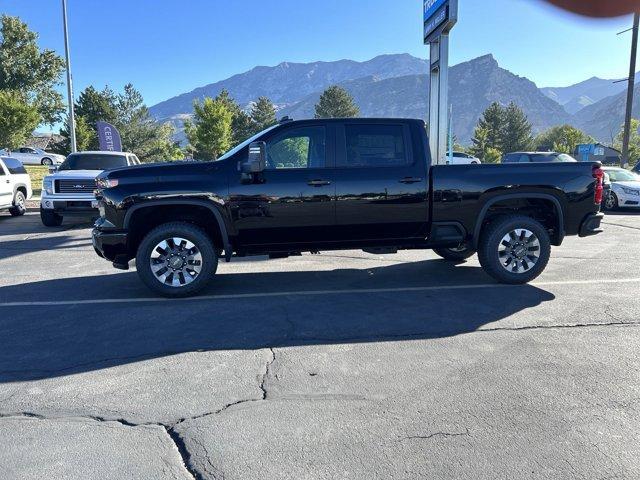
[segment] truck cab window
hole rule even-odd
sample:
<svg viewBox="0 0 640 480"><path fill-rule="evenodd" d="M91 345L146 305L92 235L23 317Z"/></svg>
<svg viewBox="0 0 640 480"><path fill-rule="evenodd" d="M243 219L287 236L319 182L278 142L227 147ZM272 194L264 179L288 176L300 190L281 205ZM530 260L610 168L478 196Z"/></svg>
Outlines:
<svg viewBox="0 0 640 480"><path fill-rule="evenodd" d="M326 149L326 139L325 128L320 126L313 126L290 129L278 135L269 141L267 145L267 169L290 169L321 168L325 167L326 161L325 153Z"/></svg>
<svg viewBox="0 0 640 480"><path fill-rule="evenodd" d="M338 166L351 167L385 167L406 165L408 161L405 145L403 127L399 125L347 125L345 129L346 139L346 163Z"/></svg>

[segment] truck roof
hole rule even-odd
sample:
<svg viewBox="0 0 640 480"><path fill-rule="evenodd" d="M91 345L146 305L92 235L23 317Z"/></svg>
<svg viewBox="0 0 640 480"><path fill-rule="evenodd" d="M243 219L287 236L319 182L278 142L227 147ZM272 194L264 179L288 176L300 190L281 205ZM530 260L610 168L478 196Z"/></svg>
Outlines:
<svg viewBox="0 0 640 480"><path fill-rule="evenodd" d="M75 152L75 154L82 154L103 155L117 155L119 154L124 155L133 154L130 152L126 152L106 151L78 151L80 152Z"/></svg>

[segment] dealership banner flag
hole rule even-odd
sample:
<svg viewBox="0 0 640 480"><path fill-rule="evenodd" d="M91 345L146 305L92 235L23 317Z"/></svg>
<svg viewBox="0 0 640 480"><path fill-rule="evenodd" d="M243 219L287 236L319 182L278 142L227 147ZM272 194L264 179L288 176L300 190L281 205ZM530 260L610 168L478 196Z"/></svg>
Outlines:
<svg viewBox="0 0 640 480"><path fill-rule="evenodd" d="M97 130L100 148L103 151L122 151L121 137L116 127L106 122L98 121L97 124Z"/></svg>

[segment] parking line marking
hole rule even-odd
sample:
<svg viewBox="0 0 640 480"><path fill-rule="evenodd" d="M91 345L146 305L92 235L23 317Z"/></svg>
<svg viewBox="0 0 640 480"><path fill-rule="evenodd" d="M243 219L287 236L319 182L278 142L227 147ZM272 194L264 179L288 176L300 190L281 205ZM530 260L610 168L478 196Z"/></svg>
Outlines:
<svg viewBox="0 0 640 480"><path fill-rule="evenodd" d="M362 289L326 290L295 291L210 295L172 299L160 297L120 298L48 301L20 302L10 302L0 303L0 307L52 306L124 303L136 303L177 302L254 298L300 296L312 296L363 293L369 294L382 293L427 292L432 291L501 288L516 288L525 286L523 285L491 284L466 284L462 285L450 285L415 287L382 288ZM588 280L536 282L527 285L537 287L573 285L590 285L613 284L640 283L640 278L629 278L627 279L600 279Z"/></svg>

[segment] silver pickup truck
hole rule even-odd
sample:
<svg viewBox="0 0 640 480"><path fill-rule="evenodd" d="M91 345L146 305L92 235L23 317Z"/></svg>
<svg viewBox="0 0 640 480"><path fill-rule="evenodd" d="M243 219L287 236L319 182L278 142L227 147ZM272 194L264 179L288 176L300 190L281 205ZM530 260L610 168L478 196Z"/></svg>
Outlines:
<svg viewBox="0 0 640 480"><path fill-rule="evenodd" d="M141 164L139 160L135 154L124 152L96 151L84 151L70 154L60 167L54 170L52 174L47 176L43 180L40 210L42 223L46 226L59 226L67 215L98 215L97 203L94 195L95 183L95 178L105 170Z"/></svg>

